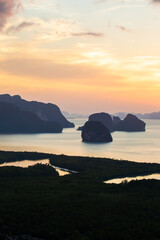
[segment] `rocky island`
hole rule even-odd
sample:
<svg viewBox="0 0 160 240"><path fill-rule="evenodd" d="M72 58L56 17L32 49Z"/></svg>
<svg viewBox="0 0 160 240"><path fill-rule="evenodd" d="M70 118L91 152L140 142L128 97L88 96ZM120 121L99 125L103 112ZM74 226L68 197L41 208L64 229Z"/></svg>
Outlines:
<svg viewBox="0 0 160 240"><path fill-rule="evenodd" d="M114 123L115 127L115 131L121 131L134 132L145 131L145 126L146 126L145 122L144 122L134 115L132 114L128 114L125 118L124 120L121 120L115 124Z"/></svg>
<svg viewBox="0 0 160 240"><path fill-rule="evenodd" d="M142 121L132 114L128 114L122 121L118 116L112 116L107 113L101 112L103 113L95 113L89 116L89 120L86 122L84 126L80 126L77 130L81 130L82 132L81 137L82 135L82 140L85 142L108 142L112 141L112 137L110 133L116 131L137 132L141 131L145 131L145 126L146 126L145 122Z"/></svg>
<svg viewBox="0 0 160 240"><path fill-rule="evenodd" d="M111 133L114 129L113 128L113 121L111 116L110 115L110 114L103 112L101 113L95 113L89 116L89 121L97 121L101 122L104 126L108 128Z"/></svg>
<svg viewBox="0 0 160 240"><path fill-rule="evenodd" d="M107 113L101 112L103 113L95 113L89 116L89 121L98 121L102 123L105 127L107 127L110 132L119 131L136 132L141 131L145 131L145 129L146 123L138 118L138 117L132 114L127 114L127 116L122 120L117 116L112 116ZM83 126L81 126L76 130L82 130L83 128Z"/></svg>
<svg viewBox="0 0 160 240"><path fill-rule="evenodd" d="M102 143L105 142L110 142L112 141L112 137L109 130L100 122L98 121L87 121L83 127L82 130L82 140L85 142Z"/></svg>

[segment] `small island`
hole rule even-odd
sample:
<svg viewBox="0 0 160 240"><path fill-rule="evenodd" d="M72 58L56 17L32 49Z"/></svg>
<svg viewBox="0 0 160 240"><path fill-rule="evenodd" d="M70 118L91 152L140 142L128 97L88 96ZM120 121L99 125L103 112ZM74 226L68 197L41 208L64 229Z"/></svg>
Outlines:
<svg viewBox="0 0 160 240"><path fill-rule="evenodd" d="M82 129L82 140L85 142L95 143L99 143L112 142L112 137L108 128L104 126L101 122L97 121L89 121L87 122L86 122Z"/></svg>
<svg viewBox="0 0 160 240"><path fill-rule="evenodd" d="M145 131L146 123L134 115L132 114L127 114L127 116L122 120L117 116L112 116L107 113L101 112L103 113L97 113L90 115L88 121L83 125L85 126L81 126L76 130L82 131L81 137L84 142L110 142L113 140L111 134L108 134L115 131L137 132ZM103 125L103 127L101 126L99 125Z"/></svg>

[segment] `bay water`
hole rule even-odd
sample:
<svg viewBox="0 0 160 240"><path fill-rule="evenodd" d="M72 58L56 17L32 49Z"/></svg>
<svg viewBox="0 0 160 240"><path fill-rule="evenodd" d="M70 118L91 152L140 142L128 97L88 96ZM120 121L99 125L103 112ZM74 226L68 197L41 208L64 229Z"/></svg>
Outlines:
<svg viewBox="0 0 160 240"><path fill-rule="evenodd" d="M78 127L83 125L88 119L71 119L69 120L75 123L75 128L64 129L63 133L57 134L6 134L0 135L0 150L13 151L34 151L57 154L62 154L79 156L83 156L104 157L125 160L140 162L145 162L160 163L160 120L144 120L146 123L146 132L116 132L112 133L113 142L109 143L98 144L94 143L91 144L82 142L81 137L81 131L77 131Z"/></svg>

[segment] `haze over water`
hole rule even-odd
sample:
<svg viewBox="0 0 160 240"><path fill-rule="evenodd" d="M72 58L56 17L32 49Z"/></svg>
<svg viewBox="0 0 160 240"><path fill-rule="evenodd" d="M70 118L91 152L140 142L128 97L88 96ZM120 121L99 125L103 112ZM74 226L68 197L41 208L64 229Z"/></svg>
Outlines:
<svg viewBox="0 0 160 240"><path fill-rule="evenodd" d="M160 163L160 140L159 142L160 134L160 120L145 120L146 124L146 132L116 132L112 133L113 138L113 142L109 143L99 144L89 144L81 142L81 132L76 130L78 126L82 126L87 119L72 119L71 121L75 123L76 127L74 128L64 129L62 134L16 134L0 135L0 150L28 151L34 151L57 154L62 154L82 156L110 157L112 158L129 160L141 162L151 162Z"/></svg>

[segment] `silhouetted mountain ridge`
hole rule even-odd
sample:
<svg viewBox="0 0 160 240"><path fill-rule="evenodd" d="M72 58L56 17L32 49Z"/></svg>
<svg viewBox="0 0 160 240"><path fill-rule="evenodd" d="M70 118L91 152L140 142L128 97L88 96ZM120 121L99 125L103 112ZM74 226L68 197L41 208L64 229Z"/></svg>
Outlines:
<svg viewBox="0 0 160 240"><path fill-rule="evenodd" d="M0 133L58 133L62 132L62 127L59 123L55 122L44 121L39 118L36 114L29 112L20 110L18 107L13 104L5 102L0 102Z"/></svg>
<svg viewBox="0 0 160 240"><path fill-rule="evenodd" d="M71 113L64 111L62 111L62 114L68 119L82 118L88 118L89 116L89 114L83 114Z"/></svg>
<svg viewBox="0 0 160 240"><path fill-rule="evenodd" d="M70 122L64 117L59 108L57 105L50 103L46 103L34 101L28 101L23 99L18 95L10 96L12 95L7 94L3 94L1 95L0 96L0 102L5 102L13 104L23 111L26 111L31 112L37 115L41 120L46 121L56 122L60 124L61 124L62 128L65 128L74 127L74 124Z"/></svg>
<svg viewBox="0 0 160 240"><path fill-rule="evenodd" d="M159 112L145 113L146 114L136 113L131 113L141 119L160 119L160 110ZM118 112L114 114L114 115L118 116L123 119L124 118L126 117L128 113L124 112Z"/></svg>

